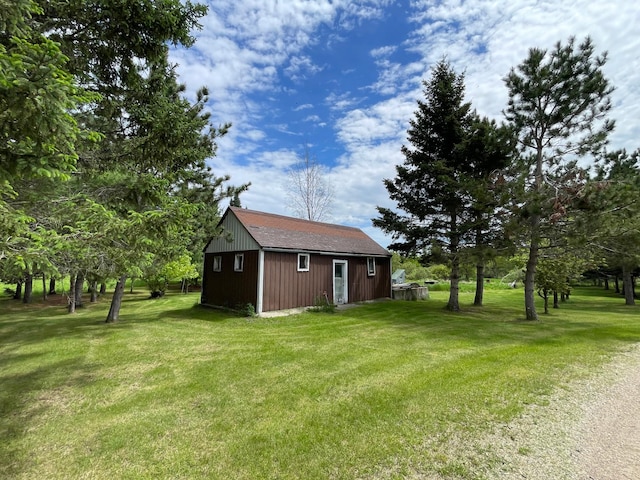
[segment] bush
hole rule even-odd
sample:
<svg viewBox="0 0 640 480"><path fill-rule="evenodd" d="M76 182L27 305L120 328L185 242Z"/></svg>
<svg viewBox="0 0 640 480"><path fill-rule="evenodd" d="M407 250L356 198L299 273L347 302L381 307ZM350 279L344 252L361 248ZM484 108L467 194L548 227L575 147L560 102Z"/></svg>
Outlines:
<svg viewBox="0 0 640 480"><path fill-rule="evenodd" d="M333 304L328 301L328 297L325 295L320 295L315 297L314 302L314 306L308 309L308 310L312 312L333 313L337 310L337 305Z"/></svg>
<svg viewBox="0 0 640 480"><path fill-rule="evenodd" d="M437 264L439 265L434 265L428 268L429 274L430 277L436 280L444 281L449 280L451 270L447 265Z"/></svg>
<svg viewBox="0 0 640 480"><path fill-rule="evenodd" d="M251 303L247 303L245 304L240 304L236 309L242 316L249 317L255 317L256 313L254 305Z"/></svg>

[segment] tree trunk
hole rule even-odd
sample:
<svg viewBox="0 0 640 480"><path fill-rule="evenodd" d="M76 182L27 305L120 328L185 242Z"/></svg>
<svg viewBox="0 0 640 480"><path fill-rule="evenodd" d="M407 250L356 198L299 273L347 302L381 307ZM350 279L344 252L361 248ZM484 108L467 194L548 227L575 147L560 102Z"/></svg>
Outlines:
<svg viewBox="0 0 640 480"><path fill-rule="evenodd" d="M97 280L92 280L90 283L90 303L95 303L97 302L98 294L97 284Z"/></svg>
<svg viewBox="0 0 640 480"><path fill-rule="evenodd" d="M632 271L628 266L623 266L623 287L625 299L625 305L635 305L634 290L633 286Z"/></svg>
<svg viewBox="0 0 640 480"><path fill-rule="evenodd" d="M456 312L460 311L459 302L459 263L458 254L453 255L452 263L450 279L450 294L448 302L446 308L450 311Z"/></svg>
<svg viewBox="0 0 640 480"><path fill-rule="evenodd" d="M604 290L609 290L609 279L607 275L604 279Z"/></svg>
<svg viewBox="0 0 640 480"><path fill-rule="evenodd" d="M130 294L134 293L133 292L135 278L131 278L130 287Z"/></svg>
<svg viewBox="0 0 640 480"><path fill-rule="evenodd" d="M27 273L25 277L23 303L28 304L26 303L31 303L32 299L33 287L33 276L31 273Z"/></svg>
<svg viewBox="0 0 640 480"><path fill-rule="evenodd" d="M534 321L538 320L535 304L535 275L537 266L539 246L539 240L540 218L539 214L533 214L531 220L531 243L529 251L529 255L526 267L524 284L525 296L525 306L526 320Z"/></svg>
<svg viewBox="0 0 640 480"><path fill-rule="evenodd" d="M554 309L558 309L559 307L559 297L558 292L554 290L553 295L553 307ZM564 298L564 293L563 296Z"/></svg>
<svg viewBox="0 0 640 480"><path fill-rule="evenodd" d="M77 284L76 277L74 274L70 274L70 290L68 298L68 313L75 313L76 309L76 292Z"/></svg>
<svg viewBox="0 0 640 480"><path fill-rule="evenodd" d="M49 281L49 290L48 294L51 295L55 295L56 293L56 279L52 276Z"/></svg>
<svg viewBox="0 0 640 480"><path fill-rule="evenodd" d="M100 295L102 295L106 294L106 282L101 282L100 286L100 290L99 291Z"/></svg>
<svg viewBox="0 0 640 480"><path fill-rule="evenodd" d="M47 299L46 277L45 273L44 272L42 275L42 283L43 297L43 301L46 301Z"/></svg>
<svg viewBox="0 0 640 480"><path fill-rule="evenodd" d="M21 300L22 298L22 289L23 283L22 281L18 281L16 284L16 287L15 292L13 298L15 300Z"/></svg>
<svg viewBox="0 0 640 480"><path fill-rule="evenodd" d="M81 308L84 306L83 302L83 298L82 296L83 292L84 278L85 280L84 274L80 273L76 276L75 285L75 304L76 308Z"/></svg>
<svg viewBox="0 0 640 480"><path fill-rule="evenodd" d="M544 303L544 314L548 314L548 291L546 290L541 290L543 291L538 291L538 295L543 299Z"/></svg>
<svg viewBox="0 0 640 480"><path fill-rule="evenodd" d="M455 209L450 211L449 224L449 240L450 242L449 249L451 261L450 286L450 294L446 309L450 311L456 312L460 311L459 302L459 279L460 261L458 253L459 241L460 241L458 233L457 216Z"/></svg>
<svg viewBox="0 0 640 480"><path fill-rule="evenodd" d="M617 274L616 273L615 280L615 292L616 294L620 294L619 278Z"/></svg>
<svg viewBox="0 0 640 480"><path fill-rule="evenodd" d="M122 275L118 281L116 285L110 308L108 315L106 319L106 323L113 323L118 321L120 308L121 308L122 301L124 294L125 284L127 279L127 275Z"/></svg>
<svg viewBox="0 0 640 480"><path fill-rule="evenodd" d="M482 306L483 302L484 284L484 264L476 264L476 289L474 303L475 306Z"/></svg>
<svg viewBox="0 0 640 480"><path fill-rule="evenodd" d="M526 320L530 320L533 321L538 320L535 304L535 272L537 256L537 246L534 250L532 246L530 250L529 259L527 263L527 267L525 273L524 285L525 297L525 306Z"/></svg>

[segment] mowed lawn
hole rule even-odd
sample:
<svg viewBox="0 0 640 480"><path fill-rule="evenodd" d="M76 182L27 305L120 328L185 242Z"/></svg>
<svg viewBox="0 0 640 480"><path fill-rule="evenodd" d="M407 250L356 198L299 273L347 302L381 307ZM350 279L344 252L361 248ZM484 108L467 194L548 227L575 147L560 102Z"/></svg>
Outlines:
<svg viewBox="0 0 640 480"><path fill-rule="evenodd" d="M127 295L118 324L104 325L108 298L68 316L60 306L44 306L38 297L28 307L7 298L0 300L0 479L369 479L414 478L478 479L505 460L480 440L532 404L545 405L551 393L597 371L606 359L640 341L640 308L624 306L620 297L600 289L577 289L569 302L535 323L523 322L522 290L488 290L484 308L471 307L472 293L461 294L463 313L445 313L446 292L432 292L431 300L420 302L385 302L362 305L332 314L308 313L278 318L243 318L196 306L198 294L173 294L157 300L147 300L145 294ZM522 454L536 455L523 444Z"/></svg>

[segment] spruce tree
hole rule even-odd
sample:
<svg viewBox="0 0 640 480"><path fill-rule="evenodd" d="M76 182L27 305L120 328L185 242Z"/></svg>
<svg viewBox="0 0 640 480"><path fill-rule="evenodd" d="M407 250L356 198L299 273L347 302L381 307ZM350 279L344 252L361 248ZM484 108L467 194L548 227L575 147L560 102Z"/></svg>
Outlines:
<svg viewBox="0 0 640 480"><path fill-rule="evenodd" d="M402 146L405 163L396 167L397 174L394 180L386 179L384 183L391 197L405 214L400 214L386 208L378 207L380 217L373 220L374 225L391 234L396 241L389 249L407 253L419 253L434 247L443 249L447 254L451 266L450 283L450 295L446 308L456 312L460 309L458 300L459 284L460 249L464 234L461 228L464 221L469 200L464 190L467 160L463 146L471 120L470 104L464 101L464 75L456 73L444 59L435 66L430 80L423 82L425 100L418 100L418 108L408 130L408 140L411 146Z"/></svg>

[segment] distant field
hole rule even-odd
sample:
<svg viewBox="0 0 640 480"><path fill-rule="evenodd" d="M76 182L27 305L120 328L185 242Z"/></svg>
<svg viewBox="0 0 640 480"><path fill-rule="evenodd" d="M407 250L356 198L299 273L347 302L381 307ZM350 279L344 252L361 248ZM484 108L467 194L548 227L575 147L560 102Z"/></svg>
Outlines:
<svg viewBox="0 0 640 480"><path fill-rule="evenodd" d="M146 300L147 293L127 294L119 324L105 325L108 298L68 316L62 306L47 306L39 297L28 307L5 296L0 301L0 478L93 479L297 479L416 478L479 479L505 459L476 439L518 416L528 404L544 405L549 393L591 373L612 355L640 341L640 308L623 306L623 299L601 289L579 288L562 308L534 323L523 322L522 290L488 290L484 308L471 307L473 292L461 294L462 314L444 312L448 292L432 292L431 300L420 302L384 302L363 305L329 314L311 313L267 319L237 317L196 306L199 294L171 294L157 300Z"/></svg>

